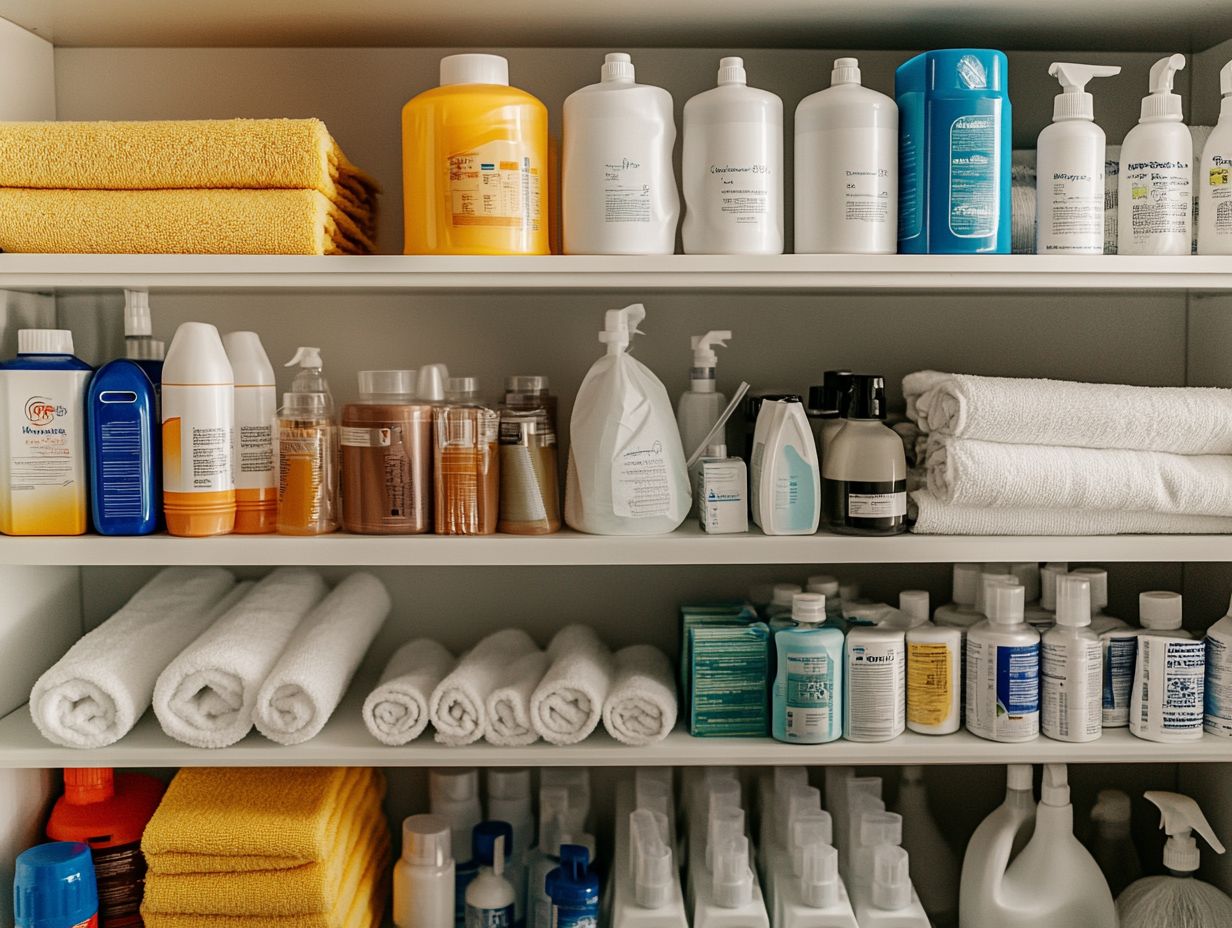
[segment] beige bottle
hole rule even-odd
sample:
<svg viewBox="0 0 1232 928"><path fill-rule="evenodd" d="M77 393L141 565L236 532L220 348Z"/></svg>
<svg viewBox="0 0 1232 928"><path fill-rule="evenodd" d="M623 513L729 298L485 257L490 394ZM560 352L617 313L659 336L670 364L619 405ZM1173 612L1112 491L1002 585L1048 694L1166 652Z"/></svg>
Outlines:
<svg viewBox="0 0 1232 928"><path fill-rule="evenodd" d="M906 532L906 460L901 438L884 424L886 409L884 378L879 375L855 374L852 378L843 425L825 451L822 465L824 509L831 531L843 534L872 535L891 535Z"/></svg>

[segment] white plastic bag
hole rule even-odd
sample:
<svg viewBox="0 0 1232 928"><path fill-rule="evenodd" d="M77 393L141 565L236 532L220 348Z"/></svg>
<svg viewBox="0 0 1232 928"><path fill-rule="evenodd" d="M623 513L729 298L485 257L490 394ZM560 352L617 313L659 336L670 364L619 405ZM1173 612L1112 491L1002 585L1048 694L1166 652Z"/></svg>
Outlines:
<svg viewBox="0 0 1232 928"><path fill-rule="evenodd" d="M629 342L646 313L641 303L618 310L609 310L599 340L607 346L607 354L595 362L582 383L572 413L564 519L570 527L587 533L606 535L647 535L674 532L691 509L691 493L682 445L672 405L662 382L644 365L628 354Z"/></svg>

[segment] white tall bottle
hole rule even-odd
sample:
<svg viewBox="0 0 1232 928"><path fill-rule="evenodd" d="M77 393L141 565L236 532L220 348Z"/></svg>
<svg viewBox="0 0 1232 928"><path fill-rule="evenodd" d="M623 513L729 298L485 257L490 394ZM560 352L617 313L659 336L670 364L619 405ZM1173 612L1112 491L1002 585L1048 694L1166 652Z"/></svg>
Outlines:
<svg viewBox="0 0 1232 928"><path fill-rule="evenodd" d="M1102 647L1099 637L1090 630L1090 581L1079 574L1068 574L1058 580L1056 626L1044 633L1041 646L1041 730L1046 737L1066 742L1086 742L1096 740L1102 734Z"/></svg>
<svg viewBox="0 0 1232 928"><path fill-rule="evenodd" d="M1232 60L1220 70L1220 87L1222 99L1219 119L1203 150L1199 175L1199 212L1198 253L1205 255L1232 255Z"/></svg>
<svg viewBox="0 0 1232 928"><path fill-rule="evenodd" d="M1175 54L1155 62L1150 71L1149 94L1142 99L1139 123L1126 135L1122 148L1118 188L1118 255L1189 255L1192 250L1192 137L1182 121L1182 99L1172 91L1175 73L1185 67L1184 55Z"/></svg>
<svg viewBox="0 0 1232 928"><path fill-rule="evenodd" d="M981 737L998 742L1020 742L1035 739L1039 732L1039 634L1023 622L1023 586L999 583L988 587L988 620L972 627L967 636L966 724L969 731Z"/></svg>
<svg viewBox="0 0 1232 928"><path fill-rule="evenodd" d="M277 408L276 382L273 369L256 332L243 331L227 333L223 338L223 345L231 365L235 382L235 417L233 437L233 464L236 493L236 519L234 531L241 534L271 533L276 531L278 482L275 472L273 446L273 424Z"/></svg>
<svg viewBox="0 0 1232 928"><path fill-rule="evenodd" d="M984 928L991 923L984 920L1000 889L1000 877L1025 846L1032 835L1036 813L1033 791L1033 769L1029 764L1008 765L1006 796L1004 802L981 822L971 836L964 856L960 881L959 928Z"/></svg>
<svg viewBox="0 0 1232 928"><path fill-rule="evenodd" d="M841 58L834 61L830 87L805 98L796 108L794 180L795 226L795 253L853 253L892 254L897 252L898 155L898 106L892 98L862 86L857 58Z"/></svg>
<svg viewBox="0 0 1232 928"><path fill-rule="evenodd" d="M720 59L718 86L688 99L683 110L682 172L685 208L682 230L684 251L689 254L782 254L784 246L783 223L783 111L781 98L771 92L749 87L742 58L728 57Z"/></svg>
<svg viewBox="0 0 1232 928"><path fill-rule="evenodd" d="M1093 97L1083 89L1091 78L1117 75L1121 69L1115 66L1099 66L1054 62L1049 69L1049 74L1059 79L1064 92L1054 98L1053 122L1039 134L1037 145L1037 254L1103 254L1104 218L1105 133L1093 120Z"/></svg>
<svg viewBox="0 0 1232 928"><path fill-rule="evenodd" d="M692 455L709 433L727 405L727 397L716 389L716 371L717 357L714 350L716 346L726 347L726 343L733 336L730 330L708 332L691 338L692 360L689 377L689 389L681 395L676 408L677 421L685 456ZM723 435L718 435L714 443L723 444ZM700 468L695 464L695 472Z"/></svg>
<svg viewBox="0 0 1232 928"><path fill-rule="evenodd" d="M582 88L565 99L563 113L561 220L565 254L671 254L674 250L680 203L671 159L676 135L671 94L659 87L634 83L635 70L628 53L607 53L599 82Z"/></svg>
<svg viewBox="0 0 1232 928"><path fill-rule="evenodd" d="M447 928L455 922L455 865L451 853L451 826L449 820L437 815L421 814L411 816L404 820L402 854L394 867L392 913L393 921L397 928Z"/></svg>

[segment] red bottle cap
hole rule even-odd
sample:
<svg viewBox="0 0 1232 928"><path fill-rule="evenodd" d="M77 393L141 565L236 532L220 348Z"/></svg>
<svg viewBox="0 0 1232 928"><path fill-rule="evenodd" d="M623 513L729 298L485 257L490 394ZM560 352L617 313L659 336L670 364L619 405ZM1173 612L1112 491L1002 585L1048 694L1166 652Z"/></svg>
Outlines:
<svg viewBox="0 0 1232 928"><path fill-rule="evenodd" d="M69 804L82 805L106 801L114 796L114 772L112 768L64 768L65 799Z"/></svg>

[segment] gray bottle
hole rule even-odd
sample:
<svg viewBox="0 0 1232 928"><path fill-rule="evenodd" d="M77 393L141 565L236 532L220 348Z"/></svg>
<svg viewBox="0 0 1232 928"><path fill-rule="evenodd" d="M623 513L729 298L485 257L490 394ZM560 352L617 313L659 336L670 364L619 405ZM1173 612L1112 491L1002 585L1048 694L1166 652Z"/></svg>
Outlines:
<svg viewBox="0 0 1232 928"><path fill-rule="evenodd" d="M831 531L842 534L869 535L893 535L906 531L906 458L901 438L884 424L886 409L884 378L879 375L855 374L852 378L842 415L843 423L826 449L822 463L824 508Z"/></svg>

